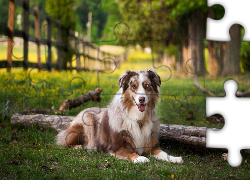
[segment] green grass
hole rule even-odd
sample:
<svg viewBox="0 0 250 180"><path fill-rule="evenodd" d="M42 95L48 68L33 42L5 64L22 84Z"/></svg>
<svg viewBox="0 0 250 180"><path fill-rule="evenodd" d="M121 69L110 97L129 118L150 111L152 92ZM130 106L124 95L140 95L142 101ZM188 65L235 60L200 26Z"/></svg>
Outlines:
<svg viewBox="0 0 250 180"><path fill-rule="evenodd" d="M0 175L1 179L209 179L236 178L243 179L249 178L249 155L243 154L243 162L239 168L232 168L221 158L221 154L226 151L211 151L203 149L198 149L186 147L177 143L171 142L167 144L162 144L162 149L173 155L181 155L185 162L181 165L174 164L160 161L150 157L151 162L144 164L135 164L122 160L118 160L113 157L106 154L95 152L88 152L81 150L66 149L54 144L54 139L56 132L52 129L42 127L36 124L32 125L14 125L9 123L9 118L1 122L0 143L1 150L0 157ZM108 161L109 167L105 167Z"/></svg>
<svg viewBox="0 0 250 180"><path fill-rule="evenodd" d="M151 162L146 164L135 164L122 160L118 160L113 157L106 154L94 152L88 152L80 150L66 149L59 146L55 145L54 140L56 133L53 129L43 127L39 125L19 124L14 125L9 123L10 117L13 113L22 111L28 109L41 108L52 111L49 114L57 114L57 109L62 102L66 99L72 99L80 96L88 91L93 90L99 86L103 88L102 95L101 107L106 107L112 99L114 95L118 90L118 80L121 74L127 69L134 70L141 70L154 67L152 67L151 55L132 50L128 61L120 68L111 74L105 73L84 72L78 73L74 72L52 72L50 73L43 71L39 73L35 70L24 72L20 69L14 67L11 74L6 74L5 69L0 71L0 140L0 178L3 179L224 179L222 178L248 179L249 175L250 161L249 154L242 153L243 160L241 166L234 168L230 167L227 162L222 159L222 154L227 150L212 150L188 147L182 144L174 142L161 143L162 149L175 156L182 156L185 164L179 165L164 162L150 158ZM169 74L168 69L162 67L156 70L163 80L160 90L159 102L156 107L158 117L162 123L216 127L221 128L224 124L211 123L207 118L205 112L205 96L193 86L193 81L190 77L182 78L173 77L167 81ZM219 94L224 92L223 83L226 78L208 79L198 78L199 83L214 93ZM83 109L94 106L99 106L99 104L91 101L84 104L84 106L73 109L67 112L67 115L75 116ZM239 89L249 89L249 77L245 75L240 78L236 77L239 84ZM193 111L195 119L190 121L186 120L189 111ZM14 101L9 107L5 107L5 103L9 100ZM110 166L106 168L107 160ZM7 117L3 118L3 114L7 114ZM161 64L155 64L156 68Z"/></svg>
<svg viewBox="0 0 250 180"><path fill-rule="evenodd" d="M22 61L23 59L23 46L14 46L12 52L12 60L15 61ZM31 45L30 47L29 45L29 52L28 56L29 62L36 63L37 61L37 49L35 45ZM7 58L7 47L5 46L1 43L0 46L0 60L6 60ZM41 58L41 62L44 63L46 62L46 53L48 50L49 49L44 47L46 46L42 45L40 47ZM56 50L53 46L52 48L52 62L56 62L57 57Z"/></svg>

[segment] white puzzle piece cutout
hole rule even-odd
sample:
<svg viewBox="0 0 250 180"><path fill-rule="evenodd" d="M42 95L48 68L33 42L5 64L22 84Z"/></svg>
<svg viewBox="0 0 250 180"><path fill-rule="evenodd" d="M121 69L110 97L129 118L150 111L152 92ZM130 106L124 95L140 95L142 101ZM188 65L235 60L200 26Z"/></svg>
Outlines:
<svg viewBox="0 0 250 180"><path fill-rule="evenodd" d="M237 83L233 80L229 80L224 83L224 88L226 92L226 97L206 97L206 115L210 116L217 113L223 115L225 119L225 124L222 130L216 131L211 129L207 129L206 136L206 147L211 148L228 148L228 162L230 165L235 167L241 165L242 158L240 152L241 149L250 149L250 143L249 139L250 135L250 98L236 98L235 94L238 88Z"/></svg>
<svg viewBox="0 0 250 180"><path fill-rule="evenodd" d="M206 38L207 40L218 41L231 41L230 38L229 31L230 27L234 24L239 24L243 26L245 30L245 35L244 33L243 41L250 41L250 24L249 22L250 12L249 8L250 2L249 0L207 0L207 5L210 7L214 5L218 4L223 6L225 10L225 13L223 18L219 20L215 20L210 18L207 18L207 25Z"/></svg>

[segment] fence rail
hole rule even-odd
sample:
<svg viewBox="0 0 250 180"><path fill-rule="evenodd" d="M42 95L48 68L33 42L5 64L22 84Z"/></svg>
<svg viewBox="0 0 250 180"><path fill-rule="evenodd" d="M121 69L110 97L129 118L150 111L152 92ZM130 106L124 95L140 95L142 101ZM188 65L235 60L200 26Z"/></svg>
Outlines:
<svg viewBox="0 0 250 180"><path fill-rule="evenodd" d="M95 70L101 71L110 70L121 66L123 62L127 60L128 54L128 48L124 53L117 55L112 54L107 52L100 51L100 47L92 43L84 41L85 40L77 38L71 31L70 38L75 50L75 59L71 60L67 60L67 66L63 68L62 66L63 52L67 51L64 44L61 39L61 24L59 20L52 19L48 14L40 14L38 8L31 8L29 5L29 0L9 0L9 4L8 27L1 27L3 34L8 37L7 56L7 60L0 60L0 68L7 68L7 71L11 71L11 67L22 67L25 69L32 68L45 69L49 70L50 72L52 68L58 70L72 70L76 69L78 71L86 70L97 71ZM18 37L23 39L23 56L22 61L12 61L12 53L13 47L15 42L13 40L14 36ZM16 4L17 5L21 6L23 10L23 30L14 29L14 13ZM29 62L28 58L28 54L29 42L35 42L37 49L37 63L33 63ZM45 45L46 51L46 63L41 63L41 59L40 48L41 45ZM52 47L55 47L57 51L57 58L56 63L52 63ZM42 36L40 34L40 22L46 21L46 25L42 27L46 29L43 31L47 33ZM35 36L30 34L29 30L32 24L33 23L34 27ZM52 39L52 28L56 30L56 39ZM34 22L32 22L29 19L30 15L34 17ZM76 67L72 67L72 61L75 61Z"/></svg>

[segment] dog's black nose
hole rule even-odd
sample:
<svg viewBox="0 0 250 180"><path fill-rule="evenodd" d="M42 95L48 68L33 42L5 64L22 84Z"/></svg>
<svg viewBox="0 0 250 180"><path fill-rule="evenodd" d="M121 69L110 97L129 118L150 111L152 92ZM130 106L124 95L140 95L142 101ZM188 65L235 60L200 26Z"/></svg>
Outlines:
<svg viewBox="0 0 250 180"><path fill-rule="evenodd" d="M139 97L139 101L140 103L144 103L145 101L145 97Z"/></svg>

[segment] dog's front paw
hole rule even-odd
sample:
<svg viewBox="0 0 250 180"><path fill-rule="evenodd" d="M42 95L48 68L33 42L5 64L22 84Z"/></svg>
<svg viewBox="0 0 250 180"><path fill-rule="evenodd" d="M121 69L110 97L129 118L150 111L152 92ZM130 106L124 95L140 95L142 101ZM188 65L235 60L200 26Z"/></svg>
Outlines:
<svg viewBox="0 0 250 180"><path fill-rule="evenodd" d="M144 163L149 162L151 161L147 158L143 156L139 156L139 157L133 160L133 163Z"/></svg>
<svg viewBox="0 0 250 180"><path fill-rule="evenodd" d="M182 164L183 162L182 158L180 157L176 157L170 156L169 158L170 162L175 163Z"/></svg>

